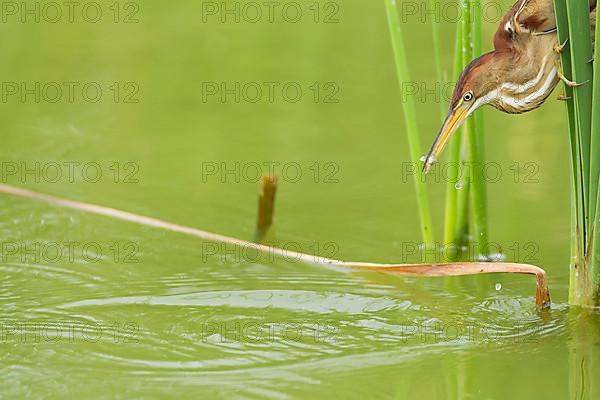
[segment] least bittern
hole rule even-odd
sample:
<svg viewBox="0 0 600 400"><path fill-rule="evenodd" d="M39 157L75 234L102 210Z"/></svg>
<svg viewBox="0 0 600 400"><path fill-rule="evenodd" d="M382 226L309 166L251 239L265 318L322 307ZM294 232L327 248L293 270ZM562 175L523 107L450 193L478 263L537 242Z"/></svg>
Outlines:
<svg viewBox="0 0 600 400"><path fill-rule="evenodd" d="M471 113L483 105L490 105L503 112L514 114L523 113L539 107L550 95L560 80L571 86L578 86L562 75L559 63L561 50L565 44L559 45L557 39L553 0L518 0L504 18L494 36L494 50L475 59L465 68L455 86L449 110L438 135L424 161L423 170L426 173L439 156L453 134ZM590 0L592 30L594 29L596 0Z"/></svg>

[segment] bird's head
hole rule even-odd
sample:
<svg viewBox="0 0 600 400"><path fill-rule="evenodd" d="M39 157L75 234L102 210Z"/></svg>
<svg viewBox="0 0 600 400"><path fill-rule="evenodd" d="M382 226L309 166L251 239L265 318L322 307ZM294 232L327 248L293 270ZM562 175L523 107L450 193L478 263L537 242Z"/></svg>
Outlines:
<svg viewBox="0 0 600 400"><path fill-rule="evenodd" d="M490 52L472 61L462 73L455 86L448 113L436 138L427 156L424 160L423 170L426 174L430 168L436 161L448 142L450 138L467 118L470 115L478 108L486 104L493 104L497 96L498 81L497 68L495 68L496 52Z"/></svg>

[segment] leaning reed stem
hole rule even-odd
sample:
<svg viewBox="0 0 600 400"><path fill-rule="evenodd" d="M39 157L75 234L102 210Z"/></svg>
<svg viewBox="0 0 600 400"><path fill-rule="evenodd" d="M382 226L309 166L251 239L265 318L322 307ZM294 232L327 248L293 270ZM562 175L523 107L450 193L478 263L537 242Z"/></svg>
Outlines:
<svg viewBox="0 0 600 400"><path fill-rule="evenodd" d="M395 61L397 77L400 85L403 82L410 82L407 60L403 38L395 0L384 0ZM405 125L408 139L411 160L414 165L420 165L421 149L417 124L416 111L413 96L407 96L402 101ZM434 243L428 196L426 191L426 187L422 182L422 172L420 168L417 168L417 172L414 176L414 181L418 207L421 224L422 238L426 245L431 245Z"/></svg>

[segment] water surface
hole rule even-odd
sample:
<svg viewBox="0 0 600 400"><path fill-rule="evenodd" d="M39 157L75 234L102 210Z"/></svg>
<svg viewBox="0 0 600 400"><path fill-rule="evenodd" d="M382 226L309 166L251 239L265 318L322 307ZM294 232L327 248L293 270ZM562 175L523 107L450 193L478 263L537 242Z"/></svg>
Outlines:
<svg viewBox="0 0 600 400"><path fill-rule="evenodd" d="M489 181L491 238L510 261L535 263L548 271L554 305L549 315L535 314L533 278L524 275L424 280L345 270L280 258L248 256L247 250L16 198L0 195L0 230L3 246L0 274L0 304L3 310L0 361L2 394L8 397L169 398L212 396L219 398L454 398L461 399L546 398L592 398L591 378L598 375L599 317L567 308L569 240L569 163L563 104L552 99L540 109L518 117L485 111L487 157L502 173ZM68 198L96 203L249 240L253 237L258 185L252 175L258 165L262 173L272 166L281 177L276 208L276 223L267 240L289 249L349 260L391 262L430 261L433 256L417 249L420 236L412 178L406 174L409 157L383 4L354 1L339 2L334 23L320 23L333 9L323 3L317 24L307 2L299 2L306 17L293 24L282 18L252 22L203 18L203 3L142 1L135 15L138 23L123 23L125 4L116 24L107 3L100 22L21 23L10 19L0 27L3 36L0 69L4 82L28 85L73 82L101 87L103 97L92 103L81 94L52 103L47 95L7 96L0 110L3 122L2 182ZM407 16L405 27L413 83L424 89L435 87L429 19ZM203 97L208 83L233 87L272 82L302 87L303 95L296 103L281 96L252 102L231 95ZM441 114L435 96L416 96L423 150L437 132ZM428 178L437 239L441 241L444 195L443 176ZM442 20L443 66L450 73L452 23ZM484 43L488 47L495 23L485 24ZM51 174L52 163L59 164L60 180Z"/></svg>

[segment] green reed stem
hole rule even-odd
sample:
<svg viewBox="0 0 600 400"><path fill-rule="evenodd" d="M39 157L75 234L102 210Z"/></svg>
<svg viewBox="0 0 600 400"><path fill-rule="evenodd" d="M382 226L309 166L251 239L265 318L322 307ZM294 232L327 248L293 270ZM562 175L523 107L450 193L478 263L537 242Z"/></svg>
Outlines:
<svg viewBox="0 0 600 400"><path fill-rule="evenodd" d="M472 231L474 239L480 254L485 256L488 249L488 221L487 198L487 189L483 171L485 162L483 128L483 110L477 110L472 117L472 123L467 125L468 133L468 156L471 163L470 173L471 171L471 197L473 216L473 220ZM471 34L472 53L471 58L477 57L482 54L481 35L481 9L479 0L470 0Z"/></svg>
<svg viewBox="0 0 600 400"><path fill-rule="evenodd" d="M400 85L404 82L410 82L407 60L403 38L395 0L384 0L394 56L398 80ZM414 180L421 226L423 240L425 244L434 244L431 218L428 197L422 174L421 169L417 167L417 172L414 176ZM407 96L402 102L404 114L405 126L407 133L411 160L414 165L420 165L421 149L419 138L414 100L413 96Z"/></svg>
<svg viewBox="0 0 600 400"><path fill-rule="evenodd" d="M480 254L488 248L487 191L482 171L484 162L483 141L483 121L481 112L476 112L473 118L467 120L462 130L456 133L450 144L449 153L449 165L463 169L465 161L469 161L469 174L463 174L461 180L452 180L447 184L445 234L444 238L446 245L463 245L469 239L469 232L474 235ZM461 0L462 17L457 38L457 42L455 66L458 72L467 66L475 56L482 53L480 4L480 0ZM473 219L470 218L472 212Z"/></svg>
<svg viewBox="0 0 600 400"><path fill-rule="evenodd" d="M461 182L459 182L457 189L458 189L456 206L457 210L457 217L455 229L455 236L456 240L455 245L462 246L469 236L470 218L469 209L471 185L471 174L462 174ZM467 66L471 61L473 57L472 40L472 29L470 0L461 0L462 18L461 20L462 40L461 52L463 68ZM464 150L466 142L468 150L468 137L473 121L469 118L463 125L459 146L459 165L462 171L464 168L464 161L468 158L468 153Z"/></svg>
<svg viewBox="0 0 600 400"><path fill-rule="evenodd" d="M444 243L446 246L451 245L456 245L460 242L456 236L457 232L457 224L458 210L457 205L458 191L457 187L460 178L459 167L462 130L458 130L450 140L448 146L448 153L447 160L449 168L453 169L456 168L456 180L453 176L448 179L446 190L445 209L444 236ZM463 31L462 26L458 26L456 30L453 76L454 81L457 81L460 74L463 68L462 49L463 45L462 36Z"/></svg>
<svg viewBox="0 0 600 400"><path fill-rule="evenodd" d="M592 225L592 243L591 254L589 258L590 270L590 280L592 287L592 298L595 298L595 304L600 306L600 234L597 233L600 228L600 127L600 78L600 62L594 60L594 75L597 79L593 81L591 134L590 173L590 198L592 198L593 183L596 184L595 204L595 208L594 212L590 218ZM600 54L600 28L597 24L600 18L596 14L595 49L594 53L596 56Z"/></svg>
<svg viewBox="0 0 600 400"><path fill-rule="evenodd" d="M441 58L440 33L439 24L435 18L431 18L431 22L433 42L434 62L435 62L436 72L437 85L439 86L441 94L444 87L444 80L442 72L441 62ZM440 115L443 120L445 113L445 106L444 102L440 99L439 103L440 111ZM437 9L437 0L429 0L430 9L434 10Z"/></svg>

